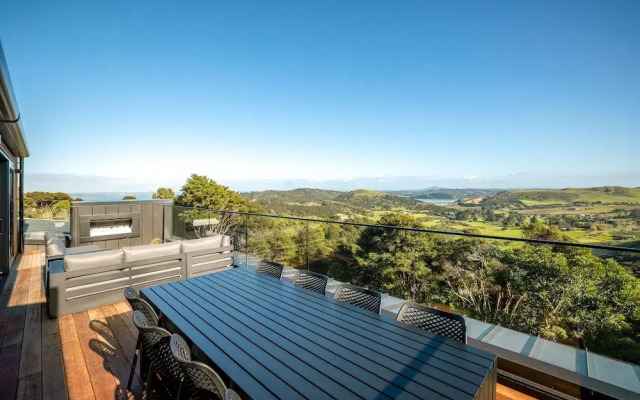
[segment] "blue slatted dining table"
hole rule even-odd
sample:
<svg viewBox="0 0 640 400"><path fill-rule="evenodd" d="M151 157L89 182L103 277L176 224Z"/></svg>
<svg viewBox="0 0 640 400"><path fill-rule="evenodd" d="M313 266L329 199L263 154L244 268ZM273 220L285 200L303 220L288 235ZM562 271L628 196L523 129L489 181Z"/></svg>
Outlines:
<svg viewBox="0 0 640 400"><path fill-rule="evenodd" d="M285 400L308 399L365 399L369 400L402 399L412 400L423 399L496 399L496 355L396 321L386 316L378 315L295 286L288 282L261 275L243 267L225 271L141 289L143 297L159 310L175 329L193 343L194 351L202 355L228 376L249 398L256 400L281 399Z"/></svg>

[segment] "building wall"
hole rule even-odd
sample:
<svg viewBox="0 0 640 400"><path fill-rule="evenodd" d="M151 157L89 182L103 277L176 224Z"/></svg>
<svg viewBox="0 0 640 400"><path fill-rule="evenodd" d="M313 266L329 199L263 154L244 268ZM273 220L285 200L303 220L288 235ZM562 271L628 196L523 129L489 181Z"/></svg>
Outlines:
<svg viewBox="0 0 640 400"><path fill-rule="evenodd" d="M19 184L20 180L19 177L19 173L14 173L13 186L13 203L14 207L13 212L14 218L13 225L14 223L13 231L14 235L13 246L13 253L16 257L19 252L19 247L22 240L19 236L21 232L21 229L19 229L20 219L20 208L19 197L20 189ZM14 162L17 170L18 167L18 162Z"/></svg>
<svg viewBox="0 0 640 400"><path fill-rule="evenodd" d="M117 249L129 246L151 244L154 239L164 242L164 212L166 204L171 204L171 200L143 200L137 201L95 202L72 202L71 213L71 243L72 247L87 245L96 245L104 249ZM86 221L94 216L100 218L107 216L108 218L117 219L121 216L128 217L132 215L139 216L139 233L132 237L127 237L103 240L96 239L89 242L81 242L81 221Z"/></svg>
<svg viewBox="0 0 640 400"><path fill-rule="evenodd" d="M16 171L19 166L19 161L4 142L5 141L0 141L0 157L7 158L13 163L14 169L13 179L10 183L13 189L12 191L13 197L13 210L9 210L13 213L12 230L11 228L12 242L12 247L10 250L10 266L14 262L16 257L19 252L19 246L21 239L19 236L19 214L20 210L19 195L19 175ZM0 201L2 202L6 201L3 197Z"/></svg>

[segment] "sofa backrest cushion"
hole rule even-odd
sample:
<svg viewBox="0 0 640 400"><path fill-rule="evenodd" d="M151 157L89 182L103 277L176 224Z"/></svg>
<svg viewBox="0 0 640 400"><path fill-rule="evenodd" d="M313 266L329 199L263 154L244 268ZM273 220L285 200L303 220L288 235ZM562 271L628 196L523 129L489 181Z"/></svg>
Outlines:
<svg viewBox="0 0 640 400"><path fill-rule="evenodd" d="M47 231L47 232L44 233L45 246L48 246L52 240L56 238L56 237L57 236L52 233Z"/></svg>
<svg viewBox="0 0 640 400"><path fill-rule="evenodd" d="M180 254L181 242L179 241L166 243L147 245L128 247L124 247L124 258L125 262L131 262L153 258Z"/></svg>
<svg viewBox="0 0 640 400"><path fill-rule="evenodd" d="M64 258L64 268L68 271L73 271L85 269L110 265L120 265L123 261L124 253L122 249L117 250L110 250L81 254L69 255Z"/></svg>
<svg viewBox="0 0 640 400"><path fill-rule="evenodd" d="M66 255L66 250L63 242L59 238L55 237L48 242L50 243L46 245L45 252L47 257L62 256Z"/></svg>
<svg viewBox="0 0 640 400"><path fill-rule="evenodd" d="M206 250L210 250L225 246L230 246L230 236L217 234L216 235L204 238L184 241L182 243L182 247L181 251L184 253Z"/></svg>

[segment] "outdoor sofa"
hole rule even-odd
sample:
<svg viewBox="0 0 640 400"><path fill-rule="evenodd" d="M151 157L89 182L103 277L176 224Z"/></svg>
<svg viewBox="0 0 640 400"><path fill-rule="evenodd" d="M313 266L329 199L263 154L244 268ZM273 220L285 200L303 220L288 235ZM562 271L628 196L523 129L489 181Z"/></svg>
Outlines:
<svg viewBox="0 0 640 400"><path fill-rule="evenodd" d="M116 250L88 249L76 248L71 255L68 249L47 249L46 275L48 314L52 318L113 303L124 300L123 288L129 286L139 288L229 269L233 267L233 247L230 237L225 235L216 235L206 238L147 245L126 247ZM54 253L67 252L61 256Z"/></svg>
<svg viewBox="0 0 640 400"><path fill-rule="evenodd" d="M49 264L54 261L63 259L67 255L81 254L99 251L105 250L95 245L87 245L67 248L61 238L55 234L50 232L44 232L45 250L45 262L43 274L45 289L45 293L48 294Z"/></svg>

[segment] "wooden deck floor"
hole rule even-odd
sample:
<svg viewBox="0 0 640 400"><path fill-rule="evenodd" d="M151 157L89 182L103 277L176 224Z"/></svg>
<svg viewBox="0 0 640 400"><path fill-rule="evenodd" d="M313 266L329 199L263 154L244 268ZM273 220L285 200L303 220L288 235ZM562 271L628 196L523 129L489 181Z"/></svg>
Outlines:
<svg viewBox="0 0 640 400"><path fill-rule="evenodd" d="M137 374L130 392L126 388L130 364L136 341L136 330L131 320L131 310L126 301L50 320L46 312L42 274L45 255L39 251L24 253L9 276L0 295L0 399L44 399L48 400L69 399L141 399L141 385ZM531 400L532 398L498 384L497 400Z"/></svg>
<svg viewBox="0 0 640 400"><path fill-rule="evenodd" d="M126 390L130 361L136 344L136 330L131 321L131 311L127 303L123 302L74 314L57 319L49 319L46 312L42 275L44 256L42 252L24 253L8 278L0 297L0 399L117 399L140 398L141 390L140 381L136 375L131 393Z"/></svg>

